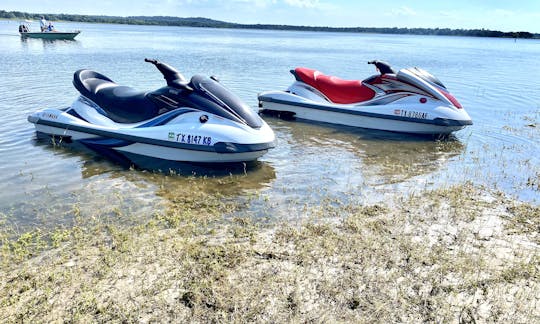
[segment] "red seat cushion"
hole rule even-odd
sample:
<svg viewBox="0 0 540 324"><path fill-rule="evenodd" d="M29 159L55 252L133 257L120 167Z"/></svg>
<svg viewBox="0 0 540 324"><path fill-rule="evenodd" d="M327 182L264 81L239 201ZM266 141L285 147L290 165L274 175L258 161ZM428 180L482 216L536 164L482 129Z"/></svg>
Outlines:
<svg viewBox="0 0 540 324"><path fill-rule="evenodd" d="M335 103L348 104L370 100L375 96L375 92L358 80L345 80L332 76L327 76L316 70L300 67L295 69L296 75L304 82L315 88L321 92L330 100Z"/></svg>

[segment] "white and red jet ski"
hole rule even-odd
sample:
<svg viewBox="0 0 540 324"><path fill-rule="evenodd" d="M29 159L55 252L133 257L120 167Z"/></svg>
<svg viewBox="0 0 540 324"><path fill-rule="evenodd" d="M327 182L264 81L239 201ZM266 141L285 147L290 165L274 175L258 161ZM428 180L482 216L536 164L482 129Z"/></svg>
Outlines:
<svg viewBox="0 0 540 324"><path fill-rule="evenodd" d="M364 80L343 80L333 76L325 75L316 70L300 67L290 71L297 80L285 91L269 91L258 94L260 113L278 116L287 119L299 119L372 129L419 134L446 135L472 124L472 120L455 97L451 95L441 81L429 73L419 68L402 69L396 73L387 63L379 61L367 62L376 66L379 73Z"/></svg>

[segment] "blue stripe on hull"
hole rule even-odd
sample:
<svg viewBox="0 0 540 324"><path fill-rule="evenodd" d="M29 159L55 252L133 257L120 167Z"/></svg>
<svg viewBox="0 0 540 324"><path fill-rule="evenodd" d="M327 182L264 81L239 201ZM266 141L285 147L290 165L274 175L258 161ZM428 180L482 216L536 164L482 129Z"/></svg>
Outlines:
<svg viewBox="0 0 540 324"><path fill-rule="evenodd" d="M335 107L299 102L295 102L263 96L259 96L259 101L264 102L268 102L311 109L351 115L355 115L376 118L393 120L423 124L430 124L440 126L463 126L472 125L472 120L458 120L442 118L436 118L432 120L398 116L368 112L357 110L346 109ZM264 114L264 105L262 110Z"/></svg>
<svg viewBox="0 0 540 324"><path fill-rule="evenodd" d="M134 143L134 142L121 139L109 138L92 138L90 139L83 139L78 141L82 143L82 144L89 145L100 146L102 147L113 148L126 146Z"/></svg>
<svg viewBox="0 0 540 324"><path fill-rule="evenodd" d="M115 150L118 148L134 144L133 142L111 138L92 138L73 141L71 136L67 136L53 135L37 131L38 138L45 138L50 139L54 137L58 137L54 144L81 149L87 149L100 155L127 168L134 166L141 169L163 172L168 172L172 170L184 174L191 174L195 172L199 174L219 174L220 171L227 170L225 174L229 174L233 170L245 170L246 165L253 165L257 163L254 159L242 162L207 162L181 161L169 160L156 157L147 156L130 152Z"/></svg>
<svg viewBox="0 0 540 324"><path fill-rule="evenodd" d="M173 119L180 115L184 114L185 113L194 112L197 110L185 108L180 108L161 115L158 117L148 122L138 126L135 128L141 128L158 126L166 124Z"/></svg>
<svg viewBox="0 0 540 324"><path fill-rule="evenodd" d="M241 153L268 150L276 146L274 142L251 144L227 143L219 142L212 145L207 145L189 144L172 141L163 140L125 134L105 130L97 129L75 125L69 125L53 121L40 119L35 122L38 124L64 129L117 140L123 140L127 142L139 143L174 148L197 151L224 153Z"/></svg>

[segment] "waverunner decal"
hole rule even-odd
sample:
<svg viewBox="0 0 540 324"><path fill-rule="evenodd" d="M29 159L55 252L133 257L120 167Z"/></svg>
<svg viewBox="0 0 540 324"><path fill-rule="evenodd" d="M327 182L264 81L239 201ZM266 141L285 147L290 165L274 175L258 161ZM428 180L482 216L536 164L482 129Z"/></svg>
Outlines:
<svg viewBox="0 0 540 324"><path fill-rule="evenodd" d="M58 119L58 115L56 114L51 113L47 112L42 114L42 118L56 120Z"/></svg>

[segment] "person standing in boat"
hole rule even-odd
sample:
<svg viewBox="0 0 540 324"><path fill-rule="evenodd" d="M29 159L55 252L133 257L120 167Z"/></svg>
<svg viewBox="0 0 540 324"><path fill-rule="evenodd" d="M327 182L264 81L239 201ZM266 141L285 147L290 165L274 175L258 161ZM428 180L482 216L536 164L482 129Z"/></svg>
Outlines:
<svg viewBox="0 0 540 324"><path fill-rule="evenodd" d="M44 17L45 16L41 16L40 23L41 32L43 32L47 30L48 26L47 22Z"/></svg>

